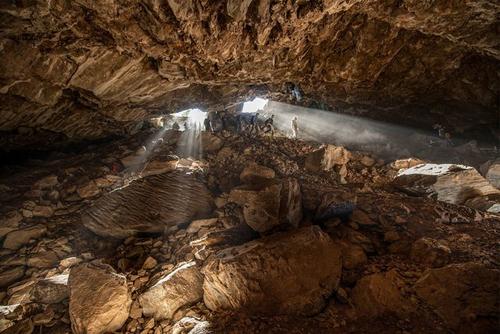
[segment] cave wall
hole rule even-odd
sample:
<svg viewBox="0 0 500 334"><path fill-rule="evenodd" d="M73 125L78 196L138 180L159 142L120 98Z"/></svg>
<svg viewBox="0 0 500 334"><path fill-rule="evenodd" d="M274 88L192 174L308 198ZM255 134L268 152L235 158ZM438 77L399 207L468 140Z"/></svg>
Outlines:
<svg viewBox="0 0 500 334"><path fill-rule="evenodd" d="M64 135L73 139L95 139L122 133L150 114L171 112L190 107L217 108L253 95L279 94L285 82L297 83L308 99L320 101L332 107L353 103L364 106L385 120L417 122L426 117L429 122L445 120L453 124L493 124L498 116L500 40L498 36L500 5L497 1L431 0L313 0L234 0L220 1L198 0L73 0L22 0L0 2L0 131L10 131L25 127Z"/></svg>

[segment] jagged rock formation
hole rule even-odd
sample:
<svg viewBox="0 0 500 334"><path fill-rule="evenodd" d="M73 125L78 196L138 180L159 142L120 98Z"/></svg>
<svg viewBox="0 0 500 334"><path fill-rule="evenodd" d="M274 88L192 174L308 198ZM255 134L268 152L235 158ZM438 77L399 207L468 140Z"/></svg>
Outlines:
<svg viewBox="0 0 500 334"><path fill-rule="evenodd" d="M426 124L445 117L451 125L467 127L497 122L500 48L497 35L499 4L492 0L464 1L400 1L378 0L360 1L322 0L308 1L232 0L213 2L192 0L96 1L42 1L4 2L0 5L0 131L18 130L19 137L27 135L30 142L40 137L56 140L62 135L79 140L97 138L127 132L148 115L197 106L218 108L254 94L273 95L277 99L287 98L283 85L289 81L299 85L308 101L317 100L334 107L343 102L366 105L375 117ZM16 137L16 145L21 145L21 139Z"/></svg>
<svg viewBox="0 0 500 334"><path fill-rule="evenodd" d="M197 218L205 218L210 214L213 204L212 197L205 185L194 177L181 172L174 172L150 177L133 183L128 187L114 191L104 196L89 210L85 213L82 219L84 225L98 235L122 238L139 233L158 233L173 225L186 223Z"/></svg>

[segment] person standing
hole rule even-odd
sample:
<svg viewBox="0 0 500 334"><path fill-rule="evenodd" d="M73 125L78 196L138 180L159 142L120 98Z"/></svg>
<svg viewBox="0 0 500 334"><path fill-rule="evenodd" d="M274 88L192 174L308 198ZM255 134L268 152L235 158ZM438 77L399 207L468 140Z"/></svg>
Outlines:
<svg viewBox="0 0 500 334"><path fill-rule="evenodd" d="M291 123L292 133L292 138L297 139L298 135L298 117L296 116L295 115L292 119Z"/></svg>
<svg viewBox="0 0 500 334"><path fill-rule="evenodd" d="M274 115L270 115L272 116L270 117L265 120L264 127L264 133L266 133L270 132L271 134L271 138L275 137L274 136Z"/></svg>

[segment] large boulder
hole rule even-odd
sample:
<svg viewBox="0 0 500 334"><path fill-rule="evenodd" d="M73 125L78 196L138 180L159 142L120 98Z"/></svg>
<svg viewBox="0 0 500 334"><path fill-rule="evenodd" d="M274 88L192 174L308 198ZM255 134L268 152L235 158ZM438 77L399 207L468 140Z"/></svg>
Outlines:
<svg viewBox="0 0 500 334"><path fill-rule="evenodd" d="M123 326L129 315L129 311L132 300L127 284L125 276L118 274L108 265L102 264L98 262L79 264L71 269L68 279L70 295L69 312L72 329L75 334L99 334L117 331Z"/></svg>
<svg viewBox="0 0 500 334"><path fill-rule="evenodd" d="M189 262L181 265L167 275L160 278L157 282L153 284L139 297L139 301L142 307L144 316L151 316L158 320L165 319L172 319L176 311L182 307L193 304L202 299L203 293L203 277L195 262Z"/></svg>
<svg viewBox="0 0 500 334"><path fill-rule="evenodd" d="M432 307L437 314L452 328L461 333L493 333L498 330L499 308L499 293L500 271L495 269L489 269L485 265L477 263L451 264L441 268L427 270L414 286L417 295Z"/></svg>
<svg viewBox="0 0 500 334"><path fill-rule="evenodd" d="M306 156L305 163L305 168L310 171L317 172L321 170L326 171L331 170L334 166L339 165L341 166L347 164L351 158L351 153L343 147L339 146L329 145L325 145L320 148L310 153Z"/></svg>
<svg viewBox="0 0 500 334"><path fill-rule="evenodd" d="M258 183L248 184L237 187L232 189L229 195L228 201L235 203L242 207L245 221L253 230L261 233L266 232L278 225L282 224L286 224L297 227L302 219L302 197L300 185L296 179L292 178L288 178L283 180L262 180Z"/></svg>
<svg viewBox="0 0 500 334"><path fill-rule="evenodd" d="M254 230L258 232L265 232L280 224L279 216L282 184L278 182L270 182L265 184L253 185L245 185L234 188L229 195L229 202L233 202L239 205L243 208L243 213L246 223Z"/></svg>
<svg viewBox="0 0 500 334"><path fill-rule="evenodd" d="M462 165L440 164L432 164L428 163L419 165L407 169L399 173L394 180L394 184L405 191L420 195L434 196L441 201L454 204L463 204L469 199L482 196L500 196L500 191L494 187L482 176L474 168Z"/></svg>
<svg viewBox="0 0 500 334"><path fill-rule="evenodd" d="M189 222L198 218L206 218L212 213L213 199L207 187L193 175L178 171L149 177L133 182L128 186L105 195L98 199L94 204L82 214L82 223L90 230L99 235L120 238L125 238L140 232L148 232L157 233L162 232L166 227Z"/></svg>
<svg viewBox="0 0 500 334"><path fill-rule="evenodd" d="M358 281L352 293L353 302L357 309L363 316L376 317L386 314L395 314L401 316L405 315L412 311L415 307L400 293L401 279L394 269L389 272L372 274L364 277Z"/></svg>
<svg viewBox="0 0 500 334"><path fill-rule="evenodd" d="M318 312L325 305L325 301L338 286L342 268L340 250L326 234L317 226L311 226L284 233L273 235L249 242L243 245L223 250L210 259L202 271L205 275L204 286L204 301L208 308L215 311L230 310L242 310L259 314L286 314L309 315Z"/></svg>

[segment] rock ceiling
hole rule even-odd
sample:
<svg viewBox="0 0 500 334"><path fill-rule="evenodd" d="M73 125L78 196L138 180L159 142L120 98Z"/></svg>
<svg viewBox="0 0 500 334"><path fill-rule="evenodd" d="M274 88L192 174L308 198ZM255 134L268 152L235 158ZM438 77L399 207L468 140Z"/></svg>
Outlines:
<svg viewBox="0 0 500 334"><path fill-rule="evenodd" d="M462 0L226 0L109 0L105 1L83 0L13 0L0 3L0 130L8 131L26 127L58 133L77 139L92 139L122 133L147 115L168 112L195 106L216 108L254 95L281 94L285 82L297 83L308 98L334 107L342 103L354 103L379 110L381 116L418 121L424 114L432 121L458 123L470 120L482 124L494 123L498 112L500 41L498 37L500 4L495 0L466 1Z"/></svg>

